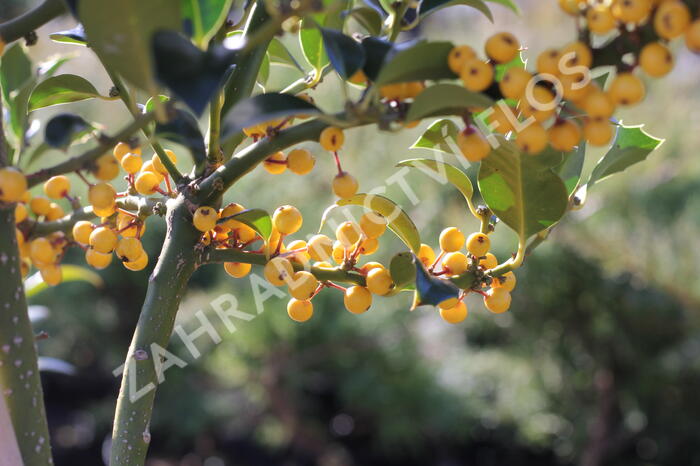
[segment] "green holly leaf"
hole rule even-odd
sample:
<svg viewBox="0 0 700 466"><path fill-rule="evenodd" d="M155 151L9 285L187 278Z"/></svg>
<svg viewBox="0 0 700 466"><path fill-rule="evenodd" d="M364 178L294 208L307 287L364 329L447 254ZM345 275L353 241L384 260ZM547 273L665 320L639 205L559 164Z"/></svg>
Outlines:
<svg viewBox="0 0 700 466"><path fill-rule="evenodd" d="M107 100L113 100L112 98L101 95L90 82L80 76L69 74L65 74L49 78L38 84L33 90L30 96L28 109L30 112L41 108L96 98Z"/></svg>
<svg viewBox="0 0 700 466"><path fill-rule="evenodd" d="M483 108L493 105L493 100L483 94L472 92L459 85L449 84L437 84L428 87L416 97L410 107L406 117L406 121L416 121L430 116L447 115L461 115L471 108Z"/></svg>
<svg viewBox="0 0 700 466"><path fill-rule="evenodd" d="M469 207L470 211L476 212L472 199L474 192L473 186L468 176L458 168L451 164L435 160L418 158L406 160L399 162L396 166L405 166L417 168L422 172L435 179L442 184L449 183L456 187L464 197Z"/></svg>
<svg viewBox="0 0 700 466"><path fill-rule="evenodd" d="M185 22L185 29L191 32L191 36L194 41L202 49L206 48L209 42L214 36L223 24L231 8L232 0L180 0L183 21Z"/></svg>

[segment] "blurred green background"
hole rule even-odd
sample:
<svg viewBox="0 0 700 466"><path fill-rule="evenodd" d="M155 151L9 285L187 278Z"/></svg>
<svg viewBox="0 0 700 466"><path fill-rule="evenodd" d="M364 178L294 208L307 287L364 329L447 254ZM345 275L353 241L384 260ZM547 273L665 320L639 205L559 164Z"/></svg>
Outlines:
<svg viewBox="0 0 700 466"><path fill-rule="evenodd" d="M650 134L668 139L647 161L596 187L583 210L570 215L519 273L511 312L491 316L477 298L468 300L470 315L462 325L449 326L431 309L408 312L410 295L376 300L371 311L359 317L344 311L340 293L328 289L315 299L315 318L300 326L286 317L286 298L272 297L264 302L264 313L249 322L240 321L234 334L220 328L224 341L215 346L206 336L196 341L204 356L195 362L176 336L169 350L189 363L186 368L171 368L159 389L152 427L151 466L290 465L583 465L700 465L700 371L700 283L698 279L700 252L700 131L700 58L677 45L677 68L663 80L649 82L646 102L619 114L626 124L645 124ZM74 373L50 371L43 374L57 466L103 464L119 380L110 374L123 360L145 291L149 270L134 274L115 263L101 273L106 285L99 290L84 284L64 284L38 295L31 303L50 310L36 325L52 337L40 343L40 354L71 363ZM454 7L431 16L413 35L481 46L489 33L509 29L521 39L530 60L547 47L562 46L576 37L575 21L561 13L554 0L519 0L520 17L496 4L494 25L470 8ZM226 200L267 209L289 203L300 207L305 217L303 236L315 233L322 212L331 202L332 159L309 143L319 160L312 176L270 175L260 167L228 194ZM348 131L342 157L344 167L359 178L362 192L385 185L399 159L432 155L406 149L427 125L426 121L417 128L397 134L379 133L369 128ZM477 228L458 193L415 172L406 177L421 202L415 205L395 182L386 193L410 212L426 243L435 245L439 230L453 224L468 232ZM188 330L196 328L199 309L217 323L209 302L227 292L236 296L240 309L256 315L250 280L231 280L218 265L197 270L177 319ZM45 34L74 26L66 16L39 30L40 42L28 50L36 63L58 53L76 55L61 71L85 75L105 94L111 85L89 49L51 43ZM72 111L114 130L128 119L120 102L84 102L37 112L32 117L43 122L54 113ZM342 108L340 83L330 77L312 94L325 111ZM161 219L151 218L144 242L154 263L164 234ZM515 249L514 237L502 226L495 235L497 256L504 258ZM269 91L300 77L288 68L273 67ZM386 260L403 246L387 234L373 260ZM4 0L0 16L9 17L26 9L31 3ZM591 149L586 160L592 165L601 154ZM69 256L68 262L83 262L78 250ZM181 149L180 167L187 169L187 157Z"/></svg>

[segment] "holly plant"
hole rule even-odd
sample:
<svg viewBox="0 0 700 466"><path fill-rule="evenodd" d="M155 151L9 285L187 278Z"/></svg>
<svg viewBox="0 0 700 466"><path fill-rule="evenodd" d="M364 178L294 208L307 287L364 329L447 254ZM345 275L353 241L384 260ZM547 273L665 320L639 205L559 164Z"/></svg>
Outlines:
<svg viewBox="0 0 700 466"><path fill-rule="evenodd" d="M417 29L423 20L441 8L475 8L492 20L491 7L519 10L512 0L163 0L131 1L45 0L29 12L0 25L0 83L3 108L0 141L0 421L9 413L1 450L18 452L27 466L53 463L37 363L36 337L29 321L23 279L35 270L47 286L57 286L74 270L60 264L68 248L82 249L87 266L99 270L117 262L133 272L152 266L147 292L125 361L122 385L116 405L110 460L111 466L144 465L151 436L149 423L162 363L154 348L166 348L188 280L197 268L219 263L234 280L257 269L272 286L287 287L289 317L298 323L314 318L314 296L334 292L352 314L370 313L376 297L413 293L413 307L429 306L447 323L462 324L468 313L464 298L471 293L482 295L485 308L495 315L508 311L518 269L568 212L582 207L595 184L643 160L662 142L639 127L627 127L614 117L617 108L635 105L645 98L645 80L666 75L675 65L670 43L683 41L690 50L700 53L699 2L675 0L558 0L559 6L573 18L570 38L534 57L511 32L501 32L469 45L421 38ZM424 123L428 127L412 147L432 150L436 157L385 161L451 185L465 199L464 217L475 217L473 233L447 225L437 238L423 238L407 213L389 197L363 192L362 174L343 169L344 144L356 127L369 126L387 134ZM331 236L304 225L299 208L283 204L273 212L222 200L241 198L238 182L249 175L263 185L287 170L307 178L313 190L319 178L328 180L338 201L324 213L323 229L334 207L345 206L358 216L339 224ZM96 98L127 109L131 117L121 128L111 128L72 111L75 102ZM75 54L95 55L114 84L102 92L84 77L60 72L62 64ZM145 251L142 241L148 216L160 216L168 229L160 251ZM324 80L336 81L345 92L333 96L338 113L327 112L313 101L317 85ZM60 43L66 54L36 66L26 49L44 39ZM365 260L380 248L386 230L398 236L404 244L387 264ZM62 14L73 15L77 27L39 35L34 30ZM489 249L495 233L512 238L512 256L497 258ZM589 145L609 148L589 174L582 173ZM336 169L323 174L314 164L318 157L331 157ZM40 122L34 114L53 106L62 106L47 122ZM56 165L41 164L46 153L65 152ZM275 90L266 83L272 71L285 86ZM153 388L137 397L130 393L129 385ZM88 196L78 197L75 186L85 184ZM289 52L297 42L302 54Z"/></svg>

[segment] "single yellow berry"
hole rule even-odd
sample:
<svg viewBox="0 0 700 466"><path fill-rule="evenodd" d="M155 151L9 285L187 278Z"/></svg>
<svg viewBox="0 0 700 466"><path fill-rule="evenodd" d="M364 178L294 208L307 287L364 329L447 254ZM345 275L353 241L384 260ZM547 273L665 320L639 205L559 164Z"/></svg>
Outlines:
<svg viewBox="0 0 700 466"><path fill-rule="evenodd" d="M550 74L556 76L561 73L560 64L560 52L555 49L547 49L539 54L536 63L536 69L539 74Z"/></svg>
<svg viewBox="0 0 700 466"><path fill-rule="evenodd" d="M235 262L225 262L224 267L226 273L235 278L242 278L249 274L252 268L251 264Z"/></svg>
<svg viewBox="0 0 700 466"><path fill-rule="evenodd" d="M93 212L96 216L104 218L109 217L115 213L117 208L116 203L111 204L113 205L103 208L93 208Z"/></svg>
<svg viewBox="0 0 700 466"><path fill-rule="evenodd" d="M518 67L514 67L507 70L499 84L499 87L504 98L509 99L519 99L524 95L529 82L533 78L532 74L523 68Z"/></svg>
<svg viewBox="0 0 700 466"><path fill-rule="evenodd" d="M531 94L526 92L526 96L519 102L519 108L524 117L532 117L538 122L544 122L553 116L558 106L557 97L547 88L537 85L532 88Z"/></svg>
<svg viewBox="0 0 700 466"><path fill-rule="evenodd" d="M443 257L442 262L443 268L447 270L451 275L458 275L464 273L468 268L469 262L467 256L461 252L457 251L455 252L451 252L447 254Z"/></svg>
<svg viewBox="0 0 700 466"><path fill-rule="evenodd" d="M366 279L367 288L371 293L382 296L388 294L395 286L389 271L383 268L373 268L368 273Z"/></svg>
<svg viewBox="0 0 700 466"><path fill-rule="evenodd" d="M352 175L347 172L343 171L335 176L332 183L332 188L335 195L343 199L352 197L357 193L358 187L358 183L356 179Z"/></svg>
<svg viewBox="0 0 700 466"><path fill-rule="evenodd" d="M473 48L469 46L464 45L454 47L449 53L448 56L448 66L453 73L459 75L465 62L471 59L477 58L477 54Z"/></svg>
<svg viewBox="0 0 700 466"><path fill-rule="evenodd" d="M35 197L31 198L29 205L33 213L37 216L45 216L49 212L51 203L47 198L40 196Z"/></svg>
<svg viewBox="0 0 700 466"><path fill-rule="evenodd" d="M473 163L481 160L488 156L491 151L491 146L483 133L474 126L470 125L463 131L458 134L456 142L463 156L469 161Z"/></svg>
<svg viewBox="0 0 700 466"><path fill-rule="evenodd" d="M417 254L418 259L422 262L425 267L429 267L435 262L436 256L434 250L429 245L425 244L421 244L418 255Z"/></svg>
<svg viewBox="0 0 700 466"><path fill-rule="evenodd" d="M44 183L43 188L44 192L49 198L54 199L60 199L66 196L70 189L70 181L67 177L62 175L52 177Z"/></svg>
<svg viewBox="0 0 700 466"><path fill-rule="evenodd" d="M487 270L495 268L498 264L498 261L495 255L491 253L487 253L484 258L480 259L479 264L479 266Z"/></svg>
<svg viewBox="0 0 700 466"><path fill-rule="evenodd" d="M588 143L594 146L603 146L608 144L612 139L614 135L613 125L606 119L588 119L583 126L583 133L585 138Z"/></svg>
<svg viewBox="0 0 700 466"><path fill-rule="evenodd" d="M540 123L532 123L519 132L517 134L515 142L520 149L527 154L534 155L538 154L547 147L548 141L548 133Z"/></svg>
<svg viewBox="0 0 700 466"><path fill-rule="evenodd" d="M336 263L340 264L344 261L346 253L346 248L338 241L333 242L332 257Z"/></svg>
<svg viewBox="0 0 700 466"><path fill-rule="evenodd" d="M135 261L123 262L124 267L131 271L138 271L143 270L147 266L149 261L148 254L144 253Z"/></svg>
<svg viewBox="0 0 700 466"><path fill-rule="evenodd" d="M272 285L281 286L291 280L294 273L293 267L290 261L284 258L276 257L266 263L263 272L265 277Z"/></svg>
<svg viewBox="0 0 700 466"><path fill-rule="evenodd" d="M618 0L612 4L612 14L620 21L624 23L630 23L639 24L648 17L652 9L652 4L651 0Z"/></svg>
<svg viewBox="0 0 700 466"><path fill-rule="evenodd" d="M465 236L458 228L454 227L449 227L441 231L439 238L439 243L442 251L447 252L452 252L459 251L465 243Z"/></svg>
<svg viewBox="0 0 700 466"><path fill-rule="evenodd" d="M467 306L463 301L459 301L456 306L446 309L440 309L440 315L443 320L451 324L457 324L465 320L468 314Z"/></svg>
<svg viewBox="0 0 700 466"><path fill-rule="evenodd" d="M520 48L520 43L514 35L508 32L501 32L490 37L485 44L485 51L487 56L494 61L498 63L506 63L515 59L519 52Z"/></svg>
<svg viewBox="0 0 700 466"><path fill-rule="evenodd" d="M376 252L379 246L379 242L377 238L366 238L359 243L359 250L360 254L366 255L370 255Z"/></svg>
<svg viewBox="0 0 700 466"><path fill-rule="evenodd" d="M120 162L112 154L105 154L96 160L92 172L97 179L104 181L111 181L119 175L120 167Z"/></svg>
<svg viewBox="0 0 700 466"><path fill-rule="evenodd" d="M548 133L551 146L555 149L564 152L570 152L578 145L581 139L581 130L577 124L570 120L565 120L561 119L556 121L553 126L549 128Z"/></svg>
<svg viewBox="0 0 700 466"><path fill-rule="evenodd" d="M449 309L457 305L459 301L460 300L456 297L452 297L444 300L439 303L438 304L438 308L443 309Z"/></svg>
<svg viewBox="0 0 700 466"><path fill-rule="evenodd" d="M42 278L45 283L50 286L55 286L62 282L63 277L62 270L60 266L55 264L50 264L39 269Z"/></svg>
<svg viewBox="0 0 700 466"><path fill-rule="evenodd" d="M51 264L55 262L56 258L56 252L51 243L46 237L39 237L32 240L29 244L29 256L34 264Z"/></svg>
<svg viewBox="0 0 700 466"><path fill-rule="evenodd" d="M609 94L613 102L618 105L622 105L626 106L633 105L644 99L645 93L645 87L640 78L629 72L622 72L617 75L612 82L608 91Z"/></svg>
<svg viewBox="0 0 700 466"><path fill-rule="evenodd" d="M386 230L387 223L385 217L375 212L370 212L362 215L359 224L362 231L367 238L379 238Z"/></svg>
<svg viewBox="0 0 700 466"><path fill-rule="evenodd" d="M88 201L94 208L103 209L111 206L116 200L117 193L113 186L107 183L97 183L89 188L88 195Z"/></svg>
<svg viewBox="0 0 700 466"><path fill-rule="evenodd" d="M372 296L370 292L367 288L359 286L353 286L346 289L344 297L344 304L347 310L354 314L361 314L367 311L371 307L372 301Z"/></svg>
<svg viewBox="0 0 700 466"><path fill-rule="evenodd" d="M669 73L674 68L674 58L670 50L664 45L659 42L652 42L643 47L639 57L639 63L641 67L649 76L656 77L662 77Z"/></svg>
<svg viewBox="0 0 700 466"><path fill-rule="evenodd" d="M477 58L466 60L460 73L460 78L462 81L465 88L473 92L480 92L485 90L492 84L494 77L494 70L492 65Z"/></svg>
<svg viewBox="0 0 700 466"><path fill-rule="evenodd" d="M270 156L263 162L263 166L268 173L275 175L280 174L286 171L287 167L287 161L286 157L283 152L279 151Z"/></svg>
<svg viewBox="0 0 700 466"><path fill-rule="evenodd" d="M124 262L136 262L145 252L142 244L139 239L132 237L128 237L120 239L115 250L116 255Z"/></svg>
<svg viewBox="0 0 700 466"><path fill-rule="evenodd" d="M366 263L360 267L360 272L365 275L367 275L371 270L378 269L385 269L385 268L382 264L378 262L371 261Z"/></svg>
<svg viewBox="0 0 700 466"><path fill-rule="evenodd" d="M310 257L315 261L328 261L332 257L333 245L333 241L326 235L319 234L310 238L307 246Z"/></svg>
<svg viewBox="0 0 700 466"><path fill-rule="evenodd" d="M562 10L567 14L575 16L581 13L582 9L586 7L587 3L587 0L558 0L559 5Z"/></svg>
<svg viewBox="0 0 700 466"><path fill-rule="evenodd" d="M517 282L515 274L511 270L505 274L499 277L494 277L491 284L491 288L498 288L503 289L510 292L515 288Z"/></svg>
<svg viewBox="0 0 700 466"><path fill-rule="evenodd" d="M466 247L469 253L476 257L481 257L486 255L490 248L490 240L488 236L484 233L476 232L478 233L473 233L467 238L466 243Z"/></svg>
<svg viewBox="0 0 700 466"><path fill-rule="evenodd" d="M214 208L206 206L200 206L195 212L193 216L193 225L200 231L205 232L214 229L215 226L218 219L218 213Z"/></svg>
<svg viewBox="0 0 700 466"><path fill-rule="evenodd" d="M299 300L292 298L287 305L287 312L290 318L297 322L305 322L309 320L313 315L313 305L311 301L305 300Z"/></svg>
<svg viewBox="0 0 700 466"><path fill-rule="evenodd" d="M588 94L582 103L582 107L591 118L602 118L606 119L612 116L615 110L615 104L608 94L600 90L594 90Z"/></svg>
<svg viewBox="0 0 700 466"><path fill-rule="evenodd" d="M282 235L290 235L296 232L301 228L303 221L302 215L296 207L289 205L279 206L274 212L272 220L273 221L273 225Z"/></svg>
<svg viewBox="0 0 700 466"><path fill-rule="evenodd" d="M493 313L503 313L509 309L511 302L511 297L510 292L503 288L493 288L487 292L487 296L484 297L484 303L487 309Z"/></svg>
<svg viewBox="0 0 700 466"><path fill-rule="evenodd" d="M685 39L686 45L690 51L696 53L700 53L700 19L694 21L688 28L685 35Z"/></svg>
<svg viewBox="0 0 700 466"><path fill-rule="evenodd" d="M17 203L15 207L14 215L15 217L15 223L18 224L22 222L27 218L28 214L27 210L26 205L21 203Z"/></svg>
<svg viewBox="0 0 700 466"><path fill-rule="evenodd" d="M670 40L680 36L686 32L690 26L692 18L691 14L687 6L681 1L675 0L662 3L657 10L654 17L654 29L659 36L664 39ZM623 2L630 0L622 0Z"/></svg>
<svg viewBox="0 0 700 466"><path fill-rule="evenodd" d="M593 89L592 81L585 75L581 73L575 73L573 74L565 74L559 77L563 92L563 97L568 100L577 104L586 98L587 96Z"/></svg>
<svg viewBox="0 0 700 466"><path fill-rule="evenodd" d="M109 228L104 226L102 227L98 227L93 230L89 237L89 245L98 252L106 254L111 253L116 247L118 242L118 238L115 232Z"/></svg>
<svg viewBox="0 0 700 466"><path fill-rule="evenodd" d="M296 299L303 300L310 299L313 295L319 283L315 276L309 272L305 271L299 271L294 273L291 279L288 283L288 290L291 296Z"/></svg>
<svg viewBox="0 0 700 466"><path fill-rule="evenodd" d="M597 5L588 9L586 16L588 29L595 34L606 34L611 31L617 26L617 22L609 6L601 5Z"/></svg>
<svg viewBox="0 0 700 466"><path fill-rule="evenodd" d="M50 203L49 210L45 216L46 220L50 221L54 221L60 219L65 216L65 212L62 207L54 203Z"/></svg>
<svg viewBox="0 0 700 466"><path fill-rule="evenodd" d="M140 156L141 154L141 149L137 147L132 148L129 143L124 142L120 142L113 148L113 155L117 161L121 161L122 158L129 153L133 153Z"/></svg>
<svg viewBox="0 0 700 466"><path fill-rule="evenodd" d="M569 67L579 66L583 66L587 68L590 68L593 62L593 55L588 45L580 41L575 41L564 47L560 52L560 54L562 65Z"/></svg>
<svg viewBox="0 0 700 466"><path fill-rule="evenodd" d="M87 221L79 221L74 224L72 231L73 237L76 242L86 245L89 244L89 239L90 235L95 227L91 222Z"/></svg>
<svg viewBox="0 0 700 466"><path fill-rule="evenodd" d="M342 146L344 142L344 135L342 129L335 127L326 127L321 133L319 138L319 142L322 147L326 150L331 151L338 151Z"/></svg>
<svg viewBox="0 0 700 466"><path fill-rule="evenodd" d="M161 160L159 154L153 154L151 161L153 166L157 172L164 176L168 175L168 172L165 166ZM173 151L165 149L165 153L173 164L177 163L177 158Z"/></svg>
<svg viewBox="0 0 700 466"><path fill-rule="evenodd" d="M311 153L311 152L305 149L295 149L290 151L287 157L287 165L292 172L298 175L305 175L312 171L315 165L315 159Z"/></svg>
<svg viewBox="0 0 700 466"><path fill-rule="evenodd" d="M293 262L301 264L307 264L311 259L306 241L300 240L295 240L287 245L287 252L298 251L287 257Z"/></svg>
<svg viewBox="0 0 700 466"><path fill-rule="evenodd" d="M120 163L123 169L129 174L134 174L138 172L141 168L143 164L143 161L141 157L133 153L129 153L122 158Z"/></svg>
<svg viewBox="0 0 700 466"><path fill-rule="evenodd" d="M0 201L10 203L21 201L27 190L27 181L25 176L17 170L13 168L0 168Z"/></svg>
<svg viewBox="0 0 700 466"><path fill-rule="evenodd" d="M351 246L356 243L360 238L361 229L355 222L345 221L337 227L336 232L336 238L343 246L347 248Z"/></svg>

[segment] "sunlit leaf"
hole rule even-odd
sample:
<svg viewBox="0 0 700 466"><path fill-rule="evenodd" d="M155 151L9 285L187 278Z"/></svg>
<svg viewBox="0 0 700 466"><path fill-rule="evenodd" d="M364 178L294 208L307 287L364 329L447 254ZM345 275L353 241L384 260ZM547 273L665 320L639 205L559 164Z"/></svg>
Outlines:
<svg viewBox="0 0 700 466"><path fill-rule="evenodd" d="M453 165L440 161L429 159L410 159L399 162L396 166L406 166L416 168L442 184L450 183L459 190L464 197L471 211L476 212L472 202L472 197L474 193L474 189L470 180L465 173Z"/></svg>
<svg viewBox="0 0 700 466"><path fill-rule="evenodd" d="M456 140L459 130L458 126L452 121L448 119L442 119L434 121L410 148L413 149L427 149L447 153L454 154L450 144L456 144Z"/></svg>
<svg viewBox="0 0 700 466"><path fill-rule="evenodd" d="M180 0L181 9L186 31L190 32L193 39L201 48L206 48L211 38L215 35L226 19L231 8L232 0Z"/></svg>
<svg viewBox="0 0 700 466"><path fill-rule="evenodd" d="M93 98L110 99L101 95L90 82L80 76L69 74L63 74L46 79L37 85L30 94L28 111L32 111L46 107L74 102Z"/></svg>
<svg viewBox="0 0 700 466"><path fill-rule="evenodd" d="M247 209L232 216L229 218L238 221L248 226L257 232L262 237L265 242L269 240L272 233L272 219L267 211L260 209Z"/></svg>
<svg viewBox="0 0 700 466"><path fill-rule="evenodd" d="M427 88L416 97L410 107L406 117L406 121L416 121L430 116L447 115L462 115L469 109L490 107L493 103L493 100L483 94L470 91L461 86L450 84L436 84Z"/></svg>

